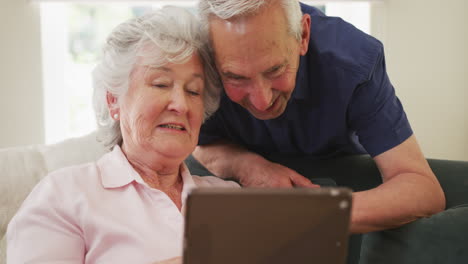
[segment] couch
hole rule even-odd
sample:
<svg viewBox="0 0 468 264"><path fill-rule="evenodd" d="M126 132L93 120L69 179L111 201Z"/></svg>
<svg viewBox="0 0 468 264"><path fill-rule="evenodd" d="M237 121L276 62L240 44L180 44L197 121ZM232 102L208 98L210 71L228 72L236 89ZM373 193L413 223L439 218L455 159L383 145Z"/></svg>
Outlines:
<svg viewBox="0 0 468 264"><path fill-rule="evenodd" d="M468 263L468 162L460 161L436 160L429 159L429 163L439 180L445 192L447 203L447 210L429 218L421 219L397 229L371 233L353 237L350 241L350 246L348 263L374 264L379 263ZM5 264L6 250L5 234L8 223L35 184L49 172L66 166L88 162L97 159L108 151L97 142L95 132L82 137L70 139L51 145L39 145L0 149L0 264ZM347 186L357 191L372 188L381 183L379 172L372 159L367 156L352 156L327 160L316 160L306 157L296 157L277 155L271 155L266 158L290 167L302 174L323 184ZM193 174L202 175L212 174L190 156L186 161Z"/></svg>
<svg viewBox="0 0 468 264"><path fill-rule="evenodd" d="M49 172L64 167L96 160L108 151L102 145L97 142L95 133L90 134L79 138L74 138L50 145L38 145L0 149L0 254L0 264L5 264L6 260L6 239L5 234L8 223L26 197L35 185Z"/></svg>

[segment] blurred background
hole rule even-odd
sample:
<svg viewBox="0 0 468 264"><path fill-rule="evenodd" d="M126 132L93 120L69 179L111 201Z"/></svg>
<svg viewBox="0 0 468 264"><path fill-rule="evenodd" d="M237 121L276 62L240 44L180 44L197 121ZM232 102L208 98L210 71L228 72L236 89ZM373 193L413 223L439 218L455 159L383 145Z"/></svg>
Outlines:
<svg viewBox="0 0 468 264"><path fill-rule="evenodd" d="M51 144L68 138L81 136L93 131L96 127L91 104L92 89L91 84L91 71L99 58L103 41L113 27L131 17L138 16L155 8L168 4L185 6L195 12L196 0L135 1L109 0L92 1L76 0L0 0L0 121L0 148L34 144ZM426 157L445 159L468 160L468 103L468 44L468 0L379 0L357 1L351 0L331 1L304 1L318 7L328 15L341 17L365 32L372 35L384 43L388 73L398 95L404 106L413 128Z"/></svg>

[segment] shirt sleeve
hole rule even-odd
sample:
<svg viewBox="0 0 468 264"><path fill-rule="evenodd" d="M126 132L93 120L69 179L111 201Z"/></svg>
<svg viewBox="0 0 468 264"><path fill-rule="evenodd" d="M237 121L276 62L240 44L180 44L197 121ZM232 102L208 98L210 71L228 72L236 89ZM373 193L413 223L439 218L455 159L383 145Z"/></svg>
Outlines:
<svg viewBox="0 0 468 264"><path fill-rule="evenodd" d="M355 89L348 111L348 120L350 128L355 131L361 144L372 157L376 156L399 145L413 134L412 130L402 105L396 94L387 74L383 49L382 48L373 69L370 74L368 81L364 82Z"/></svg>
<svg viewBox="0 0 468 264"><path fill-rule="evenodd" d="M22 263L60 263L67 264L84 263L85 248L80 229L75 222L76 217L68 212L66 201L63 201L60 189L47 177L35 187L11 221L7 230L7 263L11 264Z"/></svg>

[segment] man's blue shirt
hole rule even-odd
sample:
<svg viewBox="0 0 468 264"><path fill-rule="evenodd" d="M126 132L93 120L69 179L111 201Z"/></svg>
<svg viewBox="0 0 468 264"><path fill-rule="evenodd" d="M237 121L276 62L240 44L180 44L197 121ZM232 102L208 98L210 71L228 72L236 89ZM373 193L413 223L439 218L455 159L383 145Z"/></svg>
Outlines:
<svg viewBox="0 0 468 264"><path fill-rule="evenodd" d="M327 17L316 8L301 4L302 12L311 15L311 33L308 53L300 58L300 64L296 79L296 85L285 111L280 117L270 120L260 120L251 115L247 110L232 101L223 93L219 109L202 127L199 140L200 145L208 144L220 139L225 139L242 146L256 153L265 154L279 153L297 155L305 155L320 158L324 158L342 155L368 153L373 157L398 145L412 135L412 131L402 106L386 73L383 45L376 39L360 31L350 24L339 18Z"/></svg>

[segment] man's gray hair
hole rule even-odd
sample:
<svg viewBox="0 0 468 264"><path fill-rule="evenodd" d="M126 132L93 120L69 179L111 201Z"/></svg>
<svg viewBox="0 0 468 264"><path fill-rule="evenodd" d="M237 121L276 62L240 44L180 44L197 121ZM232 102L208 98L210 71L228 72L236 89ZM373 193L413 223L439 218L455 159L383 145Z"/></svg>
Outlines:
<svg viewBox="0 0 468 264"><path fill-rule="evenodd" d="M114 120L110 115L107 103L106 93L109 92L117 98L116 108L119 104L119 97L127 92L131 79L131 74L136 64L154 67L159 67L169 63L184 63L188 61L192 54L198 54L203 62L205 75L205 88L203 93L204 109L204 121L217 110L219 104L221 85L216 71L213 64L213 60L208 50L207 38L202 35L199 20L187 10L177 7L166 6L143 16L129 20L116 27L108 37L103 50L102 59L95 68L93 72L93 85L94 89L93 100L93 105L99 130L98 137L107 147L111 148L117 144L121 144L122 138L119 122Z"/></svg>
<svg viewBox="0 0 468 264"><path fill-rule="evenodd" d="M296 0L200 0L198 5L200 17L205 28L207 30L210 16L214 16L226 20L239 17L245 17L256 14L260 9L269 5L276 1L279 1L285 13L288 24L288 30L297 40L301 40L301 34L302 28L301 24L302 14L299 2Z"/></svg>

